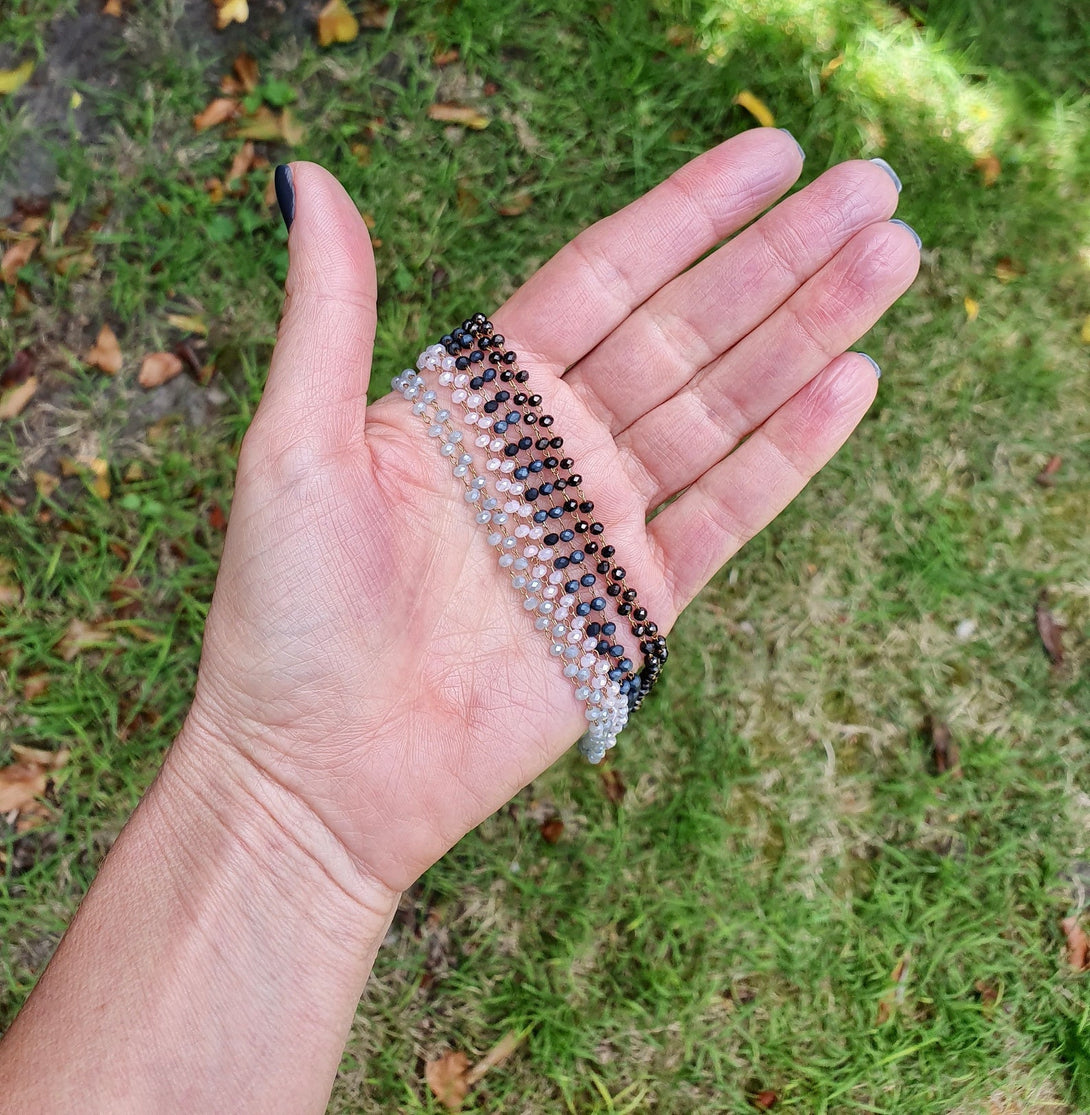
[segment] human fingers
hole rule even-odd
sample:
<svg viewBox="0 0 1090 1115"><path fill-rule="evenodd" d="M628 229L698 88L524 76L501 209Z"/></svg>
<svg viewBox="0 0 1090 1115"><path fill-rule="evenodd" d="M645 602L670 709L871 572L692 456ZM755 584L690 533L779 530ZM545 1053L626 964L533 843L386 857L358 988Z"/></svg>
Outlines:
<svg viewBox="0 0 1090 1115"><path fill-rule="evenodd" d="M294 211L289 233L289 263L284 308L266 387L253 427L257 436L270 429L276 442L332 446L356 442L362 435L375 326L377 286L372 249L367 229L353 201L333 176L313 163L293 162L281 182L286 189L284 203Z"/></svg>
<svg viewBox="0 0 1090 1115"><path fill-rule="evenodd" d="M743 445L714 467L650 522L647 533L653 550L659 557L674 616L681 611L731 556L778 515L829 460L865 414L876 393L877 379L872 361L858 353L843 353L776 411Z"/></svg>
<svg viewBox="0 0 1090 1115"><path fill-rule="evenodd" d="M564 377L566 382L617 434L685 387L695 375L756 328L813 275L826 265L855 235L873 223L886 221L896 209L898 194L890 175L867 161L855 161L834 166L801 191L787 199L705 259L661 288Z"/></svg>
<svg viewBox="0 0 1090 1115"><path fill-rule="evenodd" d="M637 420L617 437L617 444L649 509L689 485L713 466L875 323L884 311L909 287L919 268L919 249L905 227L884 221L859 231L835 257L765 321L687 383L683 389Z"/></svg>
<svg viewBox="0 0 1090 1115"><path fill-rule="evenodd" d="M586 229L555 255L492 317L497 326L520 345L520 352L563 371L609 335L634 309L721 240L753 219L787 190L802 170L802 154L788 133L766 127L737 135L686 164L653 190L621 210Z"/></svg>

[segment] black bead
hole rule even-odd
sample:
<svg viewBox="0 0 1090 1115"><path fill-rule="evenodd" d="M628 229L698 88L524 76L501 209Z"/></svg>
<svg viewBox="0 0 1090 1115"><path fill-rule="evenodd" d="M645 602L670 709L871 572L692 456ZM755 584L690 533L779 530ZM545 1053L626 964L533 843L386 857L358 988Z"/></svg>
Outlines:
<svg viewBox="0 0 1090 1115"><path fill-rule="evenodd" d="M612 578L616 581L623 581L626 575L626 570L622 567L617 566L611 573ZM606 549L612 550L612 547L603 548L603 556L612 556L606 554Z"/></svg>
<svg viewBox="0 0 1090 1115"><path fill-rule="evenodd" d="M602 625L602 632L604 635L611 636L616 632L616 624L611 621Z"/></svg>
<svg viewBox="0 0 1090 1115"><path fill-rule="evenodd" d="M499 353L494 351L489 354L488 360L492 364L497 364L502 362L502 355Z"/></svg>
<svg viewBox="0 0 1090 1115"><path fill-rule="evenodd" d="M658 634L658 629L657 624L650 622L647 625L648 635L654 636ZM664 640L663 640L661 645L665 645Z"/></svg>
<svg viewBox="0 0 1090 1115"><path fill-rule="evenodd" d="M586 500L578 504L578 509L585 514L589 514L594 508L594 503L590 500Z"/></svg>
<svg viewBox="0 0 1090 1115"><path fill-rule="evenodd" d="M566 471L571 469L574 465L573 459L569 457L561 459L558 466Z"/></svg>
<svg viewBox="0 0 1090 1115"><path fill-rule="evenodd" d="M527 400L527 395L523 392L516 392L513 398L514 403L519 406L526 404Z"/></svg>
<svg viewBox="0 0 1090 1115"><path fill-rule="evenodd" d="M533 513L533 518L534 522L539 523L545 522L548 517L548 512L542 509Z"/></svg>
<svg viewBox="0 0 1090 1115"><path fill-rule="evenodd" d="M475 346L475 339L473 335L468 333L463 333L460 339L460 348L467 351L473 349Z"/></svg>
<svg viewBox="0 0 1090 1115"><path fill-rule="evenodd" d="M585 549L588 554L597 554L599 550L599 546L597 542L593 540L589 540L585 545Z"/></svg>
<svg viewBox="0 0 1090 1115"><path fill-rule="evenodd" d="M611 681L620 682L623 676L623 671L619 666L610 670L607 675Z"/></svg>
<svg viewBox="0 0 1090 1115"><path fill-rule="evenodd" d="M617 610L620 615L625 616L629 615L632 609L631 603L622 603L617 606Z"/></svg>
<svg viewBox="0 0 1090 1115"><path fill-rule="evenodd" d="M616 584L609 584L606 590L608 596L615 597L619 595L621 591L620 585Z"/></svg>
<svg viewBox="0 0 1090 1115"><path fill-rule="evenodd" d="M600 523L594 522L590 527L590 532L594 535L601 535L604 530L604 526Z"/></svg>
<svg viewBox="0 0 1090 1115"><path fill-rule="evenodd" d="M505 420L510 424L515 424L519 422L521 417L520 412L516 411L511 411L506 416Z"/></svg>
<svg viewBox="0 0 1090 1115"><path fill-rule="evenodd" d="M552 494L555 488L554 484L550 482L546 482L540 486L540 489L543 494Z"/></svg>
<svg viewBox="0 0 1090 1115"><path fill-rule="evenodd" d="M558 518L562 517L563 513L563 508L559 507L554 507L549 509L549 516L552 518Z"/></svg>
<svg viewBox="0 0 1090 1115"><path fill-rule="evenodd" d="M482 370L482 378L486 383L494 381L496 377L495 369L490 368Z"/></svg>
<svg viewBox="0 0 1090 1115"><path fill-rule="evenodd" d="M445 347L453 342L453 338L451 334L446 334L439 339L439 344Z"/></svg>
<svg viewBox="0 0 1090 1115"><path fill-rule="evenodd" d="M585 558L585 554L583 550L579 549L575 549L570 553L571 560L575 563L582 562Z"/></svg>
<svg viewBox="0 0 1090 1115"><path fill-rule="evenodd" d="M487 318L485 314L478 312L473 315L472 319L472 323L479 324L483 324L487 322Z"/></svg>
<svg viewBox="0 0 1090 1115"><path fill-rule="evenodd" d="M585 521L579 520L574 524L574 528L577 533L586 533L588 529L588 525Z"/></svg>
<svg viewBox="0 0 1090 1115"><path fill-rule="evenodd" d="M554 449L561 449L564 443L562 437L557 436L550 439L550 447Z"/></svg>
<svg viewBox="0 0 1090 1115"><path fill-rule="evenodd" d="M598 561L596 566L597 572L601 574L608 574L610 567L609 561Z"/></svg>
<svg viewBox="0 0 1090 1115"><path fill-rule="evenodd" d="M499 408L499 403L493 399L485 402L482 409L487 413L495 413Z"/></svg>
<svg viewBox="0 0 1090 1115"><path fill-rule="evenodd" d="M490 333L493 331L493 327L492 322L486 319L481 324L481 331L485 333Z"/></svg>
<svg viewBox="0 0 1090 1115"><path fill-rule="evenodd" d="M602 597L595 597L590 603L591 610L600 611L605 609L607 601Z"/></svg>
<svg viewBox="0 0 1090 1115"><path fill-rule="evenodd" d="M509 457L514 457L518 452L518 444L507 444L504 448L504 454Z"/></svg>
<svg viewBox="0 0 1090 1115"><path fill-rule="evenodd" d="M570 499L564 501L563 506L564 511L569 513L575 511L577 506L577 501Z"/></svg>
<svg viewBox="0 0 1090 1115"><path fill-rule="evenodd" d="M558 491L562 491L566 489L568 485L567 481L563 478L558 478L555 483L556 488Z"/></svg>
<svg viewBox="0 0 1090 1115"><path fill-rule="evenodd" d="M596 579L595 574L587 573L580 578L580 584L584 587L590 587L595 583Z"/></svg>
<svg viewBox="0 0 1090 1115"><path fill-rule="evenodd" d="M544 536L543 541L546 546L552 546L556 545L560 537L557 533L549 533Z"/></svg>
<svg viewBox="0 0 1090 1115"><path fill-rule="evenodd" d="M556 458L552 456L547 456L544 460L545 467L552 469L554 469L557 467L558 463Z"/></svg>
<svg viewBox="0 0 1090 1115"><path fill-rule="evenodd" d="M563 569L569 567L570 561L567 557L559 556L554 559L553 564L555 569Z"/></svg>
<svg viewBox="0 0 1090 1115"><path fill-rule="evenodd" d="M576 614L580 616L585 616L589 614L591 610L591 605L584 601L579 603L576 607Z"/></svg>
<svg viewBox="0 0 1090 1115"><path fill-rule="evenodd" d="M525 417L525 421L527 425L535 425L537 421L537 416L532 412L528 412Z"/></svg>
<svg viewBox="0 0 1090 1115"><path fill-rule="evenodd" d="M610 645L609 641L605 639L601 639L597 643L595 647L595 652L602 655L610 653Z"/></svg>
<svg viewBox="0 0 1090 1115"><path fill-rule="evenodd" d="M531 448L533 444L533 438L526 436L518 440L518 448L521 450L526 450Z"/></svg>
<svg viewBox="0 0 1090 1115"><path fill-rule="evenodd" d="M546 414L541 416L540 421L541 426L546 427L550 427L553 423L554 419L551 415Z"/></svg>
<svg viewBox="0 0 1090 1115"><path fill-rule="evenodd" d="M611 545L605 545L602 550L603 557L610 558L614 556L615 552L615 548Z"/></svg>
<svg viewBox="0 0 1090 1115"><path fill-rule="evenodd" d="M460 346L452 340L446 347L448 354L456 357L460 351Z"/></svg>
<svg viewBox="0 0 1090 1115"><path fill-rule="evenodd" d="M522 480L527 478L529 474L529 469L525 466L519 466L512 474L513 478L517 480Z"/></svg>
<svg viewBox="0 0 1090 1115"><path fill-rule="evenodd" d="M505 433L508 427L508 423L502 420L495 422L492 428L496 434L501 434Z"/></svg>
<svg viewBox="0 0 1090 1115"><path fill-rule="evenodd" d="M602 626L599 622L595 621L587 625L585 630L587 635L592 637L596 637L600 634Z"/></svg>
<svg viewBox="0 0 1090 1115"><path fill-rule="evenodd" d="M647 609L640 607L634 610L633 617L637 622L642 623L647 620Z"/></svg>
<svg viewBox="0 0 1090 1115"><path fill-rule="evenodd" d="M539 460L532 460L529 465L529 471L536 474L543 470L543 463Z"/></svg>
<svg viewBox="0 0 1090 1115"><path fill-rule="evenodd" d="M581 475L582 474L574 473L568 478L570 483L576 486L580 485L583 479Z"/></svg>
<svg viewBox="0 0 1090 1115"><path fill-rule="evenodd" d="M515 363L517 359L516 353L512 351L506 351L503 355L503 362L509 365Z"/></svg>
<svg viewBox="0 0 1090 1115"><path fill-rule="evenodd" d="M469 357L470 363L481 363L484 359L484 354L478 348L470 353Z"/></svg>
<svg viewBox="0 0 1090 1115"><path fill-rule="evenodd" d="M619 644L615 644L610 647L609 654L615 657L621 657L624 653L624 647Z"/></svg>
<svg viewBox="0 0 1090 1115"><path fill-rule="evenodd" d="M497 347L503 347L505 343L505 337L499 334L495 334L492 338L493 345Z"/></svg>
<svg viewBox="0 0 1090 1115"><path fill-rule="evenodd" d="M511 393L506 390L501 390L495 393L494 399L498 403L500 403L508 401Z"/></svg>
<svg viewBox="0 0 1090 1115"><path fill-rule="evenodd" d="M483 385L484 381L480 376L475 376L470 379L469 384L470 388L474 390L480 389Z"/></svg>
<svg viewBox="0 0 1090 1115"><path fill-rule="evenodd" d="M533 501L537 499L540 493L536 487L531 487L526 489L524 493L525 497L528 501Z"/></svg>
<svg viewBox="0 0 1090 1115"><path fill-rule="evenodd" d="M632 669L633 663L627 656L618 663L619 668L627 672Z"/></svg>
<svg viewBox="0 0 1090 1115"><path fill-rule="evenodd" d="M459 370L466 370L469 366L469 361L467 357L463 356L458 356L455 361L455 367Z"/></svg>
<svg viewBox="0 0 1090 1115"><path fill-rule="evenodd" d="M565 542L573 540L574 532L570 529L566 529L560 532L559 538ZM544 485L542 490L544 491Z"/></svg>
<svg viewBox="0 0 1090 1115"><path fill-rule="evenodd" d="M636 590L632 588L629 588L624 591L623 598L627 601L634 601L637 596Z"/></svg>
<svg viewBox="0 0 1090 1115"><path fill-rule="evenodd" d="M529 373L524 370L520 370L515 375L515 381L519 383L525 383L529 378Z"/></svg>
<svg viewBox="0 0 1090 1115"><path fill-rule="evenodd" d="M646 629L644 624L640 622L637 622L633 624L631 629L634 636L641 639L646 633Z"/></svg>
<svg viewBox="0 0 1090 1115"><path fill-rule="evenodd" d="M540 406L542 401L542 397L538 394L533 394L529 396L528 403L532 406Z"/></svg>
<svg viewBox="0 0 1090 1115"><path fill-rule="evenodd" d="M514 373L508 370L500 371L500 380L503 382L510 382L514 377ZM494 354L497 358L497 362L502 361L502 357L498 354Z"/></svg>
<svg viewBox="0 0 1090 1115"><path fill-rule="evenodd" d="M566 593L572 594L578 591L579 586L579 582L575 580L571 580L565 583L564 588Z"/></svg>
<svg viewBox="0 0 1090 1115"><path fill-rule="evenodd" d="M538 438L535 444L536 448L540 451L545 451L548 447L548 439L544 438Z"/></svg>

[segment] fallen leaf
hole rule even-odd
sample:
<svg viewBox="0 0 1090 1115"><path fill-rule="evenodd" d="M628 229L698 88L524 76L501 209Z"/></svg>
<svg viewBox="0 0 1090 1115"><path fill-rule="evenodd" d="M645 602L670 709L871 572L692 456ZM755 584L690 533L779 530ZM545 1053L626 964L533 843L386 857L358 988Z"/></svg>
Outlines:
<svg viewBox="0 0 1090 1115"><path fill-rule="evenodd" d="M505 217L516 217L525 214L531 207L533 203L533 196L528 192L524 191L514 195L505 203L497 207L498 214Z"/></svg>
<svg viewBox="0 0 1090 1115"><path fill-rule="evenodd" d="M553 817L541 824L540 828L540 832L544 840L549 844L554 845L558 843L564 831L564 821L558 817Z"/></svg>
<svg viewBox="0 0 1090 1115"><path fill-rule="evenodd" d="M248 0L216 0L218 8L216 26L221 31L234 22L245 23L248 19L249 14L248 5Z"/></svg>
<svg viewBox="0 0 1090 1115"><path fill-rule="evenodd" d="M457 1111L461 1109L469 1089L469 1083L466 1077L469 1067L469 1058L462 1052L449 1051L436 1060L427 1062L425 1066L425 1080L438 1101L449 1111Z"/></svg>
<svg viewBox="0 0 1090 1115"><path fill-rule="evenodd" d="M0 607L11 607L19 605L22 600L22 589L17 585L2 581L0 581Z"/></svg>
<svg viewBox="0 0 1090 1115"><path fill-rule="evenodd" d="M143 388L148 389L162 385L175 377L183 370L183 362L173 353L163 352L151 353L144 358L138 377L138 382Z"/></svg>
<svg viewBox="0 0 1090 1115"><path fill-rule="evenodd" d="M38 240L30 238L26 238L15 242L6 250L0 260L0 276L7 285L15 285L18 271L30 260L38 246Z"/></svg>
<svg viewBox="0 0 1090 1115"><path fill-rule="evenodd" d="M997 261L994 270L995 277L1004 284L1012 282L1025 273L1025 266L1009 257L1004 257Z"/></svg>
<svg viewBox="0 0 1090 1115"><path fill-rule="evenodd" d="M617 806L621 803L626 793L626 787L620 772L612 767L607 767L599 770L599 778L600 784L608 800Z"/></svg>
<svg viewBox="0 0 1090 1115"><path fill-rule="evenodd" d="M997 1003L999 996L999 990L995 985L983 979L978 979L974 984L974 988L979 996L981 1004L986 1007L992 1007Z"/></svg>
<svg viewBox="0 0 1090 1115"><path fill-rule="evenodd" d="M433 56L432 60L434 65L441 68L446 66L458 60L460 55L458 48L451 48L447 50L436 52Z"/></svg>
<svg viewBox="0 0 1090 1115"><path fill-rule="evenodd" d="M195 315L168 314L166 320L171 326L185 333L196 334L202 336L206 336L208 332L208 327L204 319Z"/></svg>
<svg viewBox="0 0 1090 1115"><path fill-rule="evenodd" d="M246 140L236 154L227 175L227 184L243 177L252 167L255 156L255 149L252 141Z"/></svg>
<svg viewBox="0 0 1090 1115"><path fill-rule="evenodd" d="M122 14L121 0L107 0L102 10L102 14L118 18L122 18Z"/></svg>
<svg viewBox="0 0 1090 1115"><path fill-rule="evenodd" d="M143 587L139 579L132 575L117 578L112 582L108 591L108 597L113 605L113 609L118 619L131 619L140 613L143 593Z"/></svg>
<svg viewBox="0 0 1090 1115"><path fill-rule="evenodd" d="M890 974L890 979L893 986L879 1001L875 1025L880 1027L889 1020L895 1007L903 1003L904 993L904 982L909 968L909 955L906 951Z"/></svg>
<svg viewBox="0 0 1090 1115"><path fill-rule="evenodd" d="M1088 315L1083 322L1080 332L1080 338L1084 344L1090 344L1090 315Z"/></svg>
<svg viewBox="0 0 1090 1115"><path fill-rule="evenodd" d="M303 123L293 114L289 108L283 108L280 117L280 131L283 139L289 146L294 146L302 142L305 136L305 129Z"/></svg>
<svg viewBox="0 0 1090 1115"><path fill-rule="evenodd" d="M733 103L748 111L762 126L769 127L775 126L775 120L774 116L765 103L749 90L744 90L733 98Z"/></svg>
<svg viewBox="0 0 1090 1115"><path fill-rule="evenodd" d="M0 814L15 811L20 812L35 804L35 799L46 792L47 773L44 768L34 763L13 763L0 769Z"/></svg>
<svg viewBox="0 0 1090 1115"><path fill-rule="evenodd" d="M23 699L29 702L46 693L49 687L50 681L48 674L44 673L36 673L25 678L23 684Z"/></svg>
<svg viewBox="0 0 1090 1115"><path fill-rule="evenodd" d="M0 94L9 94L17 90L28 81L35 68L33 61L27 60L14 70L0 71Z"/></svg>
<svg viewBox="0 0 1090 1115"><path fill-rule="evenodd" d="M344 0L330 0L319 13L317 23L319 45L326 48L334 43L346 43L354 41L359 33L359 22L348 8Z"/></svg>
<svg viewBox="0 0 1090 1115"><path fill-rule="evenodd" d="M217 177L213 177L205 180L204 187L212 204L217 205L223 200L224 194L224 185L221 179Z"/></svg>
<svg viewBox="0 0 1090 1115"><path fill-rule="evenodd" d="M1058 668L1063 665L1064 657L1062 642L1063 627L1056 622L1054 617L1047 605L1047 590L1042 590L1035 605L1035 620L1038 633L1045 651L1054 668Z"/></svg>
<svg viewBox="0 0 1090 1115"><path fill-rule="evenodd" d="M0 376L0 391L25 383L35 371L35 360L32 352L25 348L18 351L12 361Z"/></svg>
<svg viewBox="0 0 1090 1115"><path fill-rule="evenodd" d="M496 1067L502 1063L523 1044L527 1034L510 1031L466 1074L467 1083L472 1086L479 1082L489 1070Z"/></svg>
<svg viewBox="0 0 1090 1115"><path fill-rule="evenodd" d="M71 753L66 747L58 751L53 751L16 744L11 744L11 751L14 758L21 763L37 765L46 770L58 770L66 764Z"/></svg>
<svg viewBox="0 0 1090 1115"><path fill-rule="evenodd" d="M94 345L84 356L84 361L88 364L99 369L109 375L115 375L122 367L122 355L117 337L108 324L103 324Z"/></svg>
<svg viewBox="0 0 1090 1115"><path fill-rule="evenodd" d="M821 79L826 79L834 73L845 62L845 57L844 53L839 53L825 64L820 72Z"/></svg>
<svg viewBox="0 0 1090 1115"><path fill-rule="evenodd" d="M440 122L455 124L476 130L482 130L490 124L490 118L470 106L449 102L436 102L428 106L427 113L428 118Z"/></svg>
<svg viewBox="0 0 1090 1115"><path fill-rule="evenodd" d="M49 498L60 484L60 478L44 470L36 470L33 474L32 478L38 493L42 498Z"/></svg>
<svg viewBox="0 0 1090 1115"><path fill-rule="evenodd" d="M233 64L233 69L243 90L247 92L253 92L259 82L259 67L257 61L246 52L242 52L236 58Z"/></svg>
<svg viewBox="0 0 1090 1115"><path fill-rule="evenodd" d="M950 773L951 777L960 779L962 775L958 748L953 739L949 726L943 721L930 714L925 722L925 730L929 739L931 756L934 772L939 775Z"/></svg>
<svg viewBox="0 0 1090 1115"><path fill-rule="evenodd" d="M1035 477L1035 481L1039 486L1047 488L1052 487L1054 483L1053 477L1062 465L1062 457L1054 453L1049 459L1043 468Z"/></svg>
<svg viewBox="0 0 1090 1115"><path fill-rule="evenodd" d="M0 394L0 421L13 418L20 414L37 390L38 384L37 377L31 376L22 384Z"/></svg>
<svg viewBox="0 0 1090 1115"><path fill-rule="evenodd" d="M977 319L979 312L979 303L974 299L966 295L963 301L967 320L970 323Z"/></svg>
<svg viewBox="0 0 1090 1115"><path fill-rule="evenodd" d="M1075 917L1066 917L1061 922L1061 928L1065 936L1066 946L1066 962L1076 972L1083 972L1090 969L1090 940Z"/></svg>
<svg viewBox="0 0 1090 1115"><path fill-rule="evenodd" d="M982 184L985 188L991 187L999 178L1001 171L1001 163L993 153L988 153L976 159L973 166L980 172Z"/></svg>
<svg viewBox="0 0 1090 1115"><path fill-rule="evenodd" d="M74 617L57 644L57 649L65 661L72 661L84 650L105 645L111 641L111 634Z"/></svg>
<svg viewBox="0 0 1090 1115"><path fill-rule="evenodd" d="M193 117L193 125L197 131L202 131L218 125L237 116L240 111L239 102L233 98L214 98L203 111Z"/></svg>
<svg viewBox="0 0 1090 1115"><path fill-rule="evenodd" d="M765 1111L770 1110L778 1103L778 1094L774 1091L770 1089L764 1089L754 1095L752 1101L755 1108L760 1111Z"/></svg>
<svg viewBox="0 0 1090 1115"><path fill-rule="evenodd" d="M272 142L283 141L294 144L302 140L303 130L289 110L285 109L278 115L266 105L261 105L256 112L242 120L233 132L237 137L258 141Z"/></svg>

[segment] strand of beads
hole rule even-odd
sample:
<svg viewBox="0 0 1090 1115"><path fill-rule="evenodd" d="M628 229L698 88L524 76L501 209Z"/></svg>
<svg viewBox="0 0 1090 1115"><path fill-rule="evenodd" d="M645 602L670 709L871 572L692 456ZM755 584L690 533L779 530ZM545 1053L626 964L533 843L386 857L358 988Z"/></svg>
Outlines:
<svg viewBox="0 0 1090 1115"><path fill-rule="evenodd" d="M465 450L463 432L452 425L450 410L439 405L437 393L420 373L407 368L391 385L413 404L411 410L426 424L428 436L436 440L440 452L452 461L452 473L463 480L465 502L477 506L476 523L489 528L488 542L499 550L499 567L512 571L512 586L522 594L524 610L535 615L535 629L549 632L551 654L563 660L563 674L574 683L576 698L586 704L587 733L580 742L580 749L591 762L599 762L628 721L628 702L615 679L608 678L609 665L591 652L596 642L580 630L581 620L574 618L570 627L564 623L572 602L565 594L557 607L553 602L555 584L546 584L542 579L547 572L542 551L532 540L518 555L519 540L535 535L539 540L543 532L522 522L516 526L514 536L506 530L509 519L528 506L510 498L501 507L499 499L486 493L487 478L476 471L474 456ZM418 361L419 372L440 370L441 379L451 370L442 368L446 353L432 349L423 353ZM483 449L482 438L490 444L495 441L478 434L476 446ZM472 410L464 409L465 423L471 425ZM458 402L468 402L468 396L459 397Z"/></svg>

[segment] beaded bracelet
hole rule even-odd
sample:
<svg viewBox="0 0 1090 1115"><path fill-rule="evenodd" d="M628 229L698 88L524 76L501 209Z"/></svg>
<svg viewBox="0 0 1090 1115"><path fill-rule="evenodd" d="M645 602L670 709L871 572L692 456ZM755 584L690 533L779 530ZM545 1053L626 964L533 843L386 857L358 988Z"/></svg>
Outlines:
<svg viewBox="0 0 1090 1115"><path fill-rule="evenodd" d="M408 368L393 383L428 425L428 434L437 439L445 434L440 450L452 460L454 474L464 479L466 502L478 506L477 522L490 527L489 542L500 550L500 567L513 568L512 586L523 594L523 607L535 615L535 628L549 632L552 655L564 659L563 673L576 683L576 698L587 701L588 731L579 748L591 762L598 762L656 682L668 654L665 640L638 602L636 590L626 584L626 570L614 561L615 548L600 540L605 528L593 518L594 503L585 496L573 459L557 457L564 440L549 429L555 420L542 410L542 397L523 387L530 377L484 314L478 313L420 355L415 372ZM458 429L453 429L451 412L424 376L436 372L439 387L449 392L450 404L460 409L463 423L479 430L473 442L485 458L483 470ZM637 672L616 635L617 623L604 613L610 605L638 641L644 664ZM582 562L593 563L595 571L574 576ZM599 576L605 581L605 596L595 590ZM490 477L497 495L486 492Z"/></svg>

